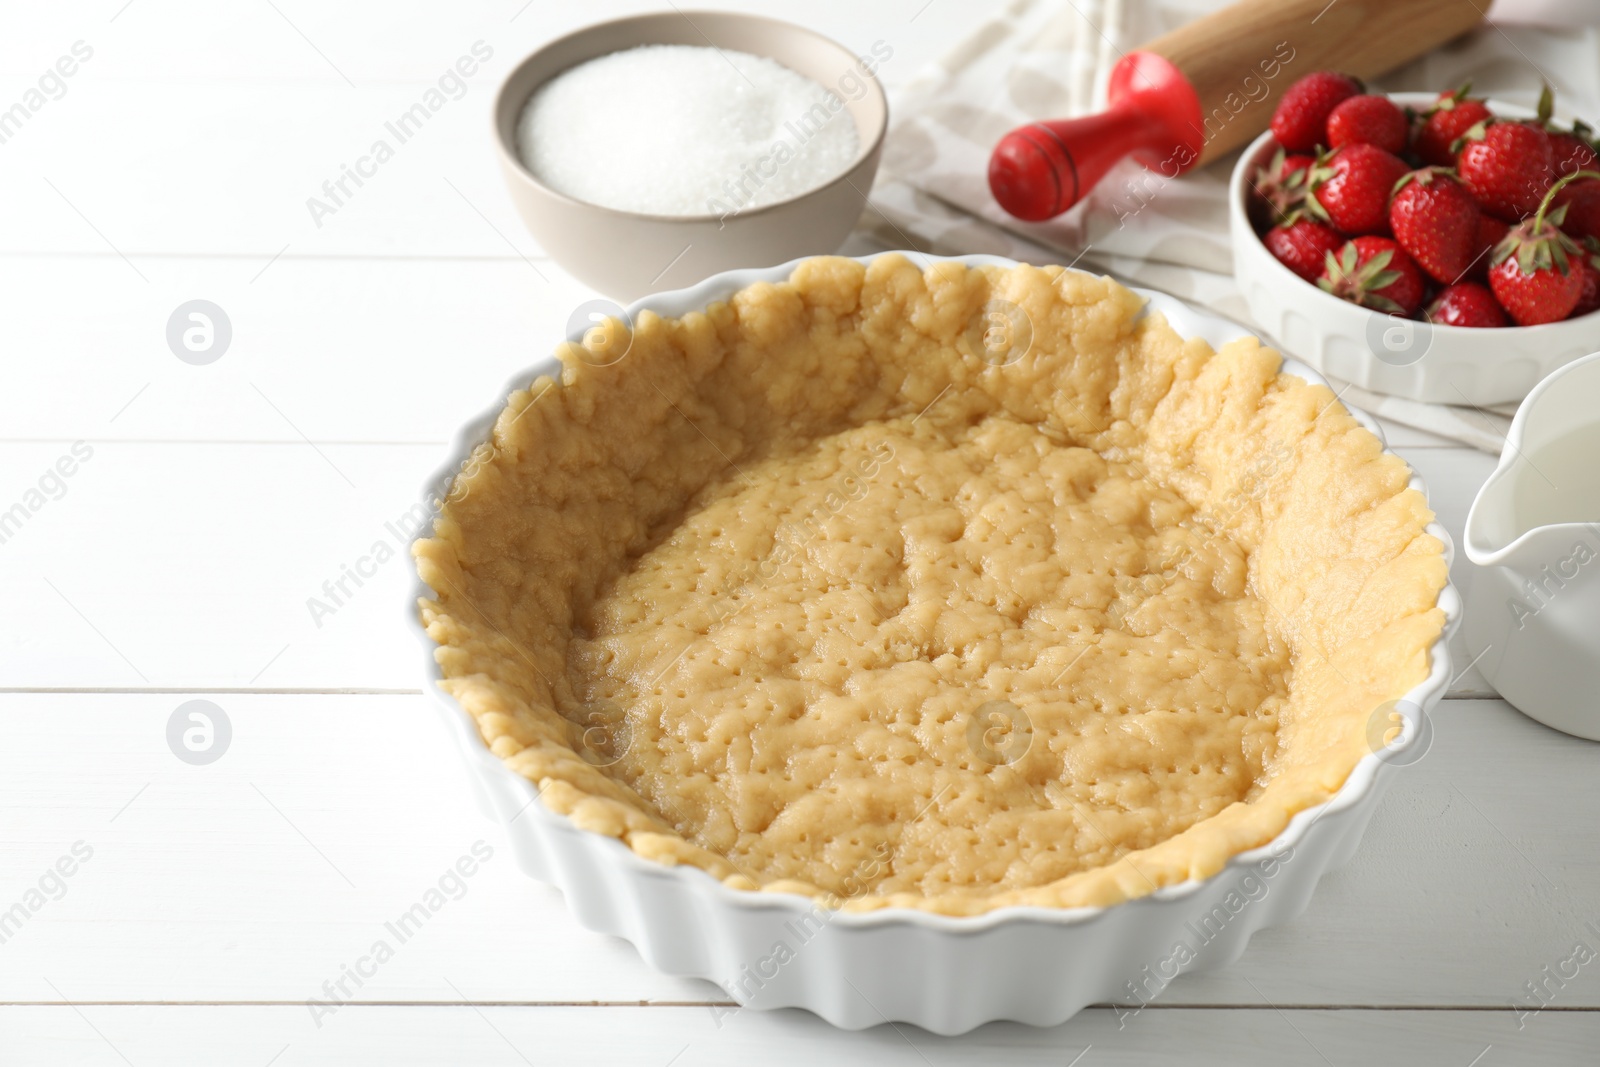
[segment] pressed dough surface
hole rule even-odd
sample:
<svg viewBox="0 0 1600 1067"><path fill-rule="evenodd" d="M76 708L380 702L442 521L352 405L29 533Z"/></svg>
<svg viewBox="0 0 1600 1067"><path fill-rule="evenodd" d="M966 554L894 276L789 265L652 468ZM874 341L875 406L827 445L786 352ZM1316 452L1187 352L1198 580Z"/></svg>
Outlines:
<svg viewBox="0 0 1600 1067"><path fill-rule="evenodd" d="M628 709L615 770L664 813L674 813L741 869L798 879L847 896L881 863L879 890L963 891L1052 880L1155 843L1247 796L1261 775L1287 685L1288 647L1268 634L1264 606L1248 594L1242 551L1199 523L1181 497L1128 467L1056 441L1003 415L952 427L931 415L854 428L720 482L676 531L612 586L588 614L569 656L569 680L584 705Z"/></svg>
<svg viewBox="0 0 1600 1067"><path fill-rule="evenodd" d="M696 864L736 886L807 892L856 911L896 904L965 915L1005 904L1103 905L1216 871L1230 854L1269 841L1294 812L1328 797L1371 746L1373 716L1425 676L1444 573L1441 545L1422 531L1431 516L1396 461L1321 388L1277 374L1277 355L1245 341L1218 353L1180 338L1115 283L1052 270L917 269L891 256L867 266L833 258L806 262L786 286L757 286L683 321L642 316L633 334L590 335L595 351L563 350L568 380L514 395L494 434L462 473L418 564L439 598L422 606L450 688L497 753L539 785L545 804L658 860ZM979 329L997 307L1024 328L1022 341L987 361Z"/></svg>

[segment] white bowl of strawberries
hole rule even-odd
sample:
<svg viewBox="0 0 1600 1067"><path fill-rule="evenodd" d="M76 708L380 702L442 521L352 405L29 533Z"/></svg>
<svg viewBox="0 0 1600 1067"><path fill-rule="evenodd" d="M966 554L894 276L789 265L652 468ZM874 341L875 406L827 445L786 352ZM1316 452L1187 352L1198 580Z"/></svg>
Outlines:
<svg viewBox="0 0 1600 1067"><path fill-rule="evenodd" d="M1600 348L1600 163L1587 126L1552 123L1547 93L1539 112L1472 98L1467 87L1438 94L1368 95L1353 78L1319 71L1289 87L1274 113L1273 129L1248 146L1231 176L1230 207L1235 274L1255 320L1282 348L1329 375L1377 392L1429 402L1483 405L1518 401L1555 368Z"/></svg>

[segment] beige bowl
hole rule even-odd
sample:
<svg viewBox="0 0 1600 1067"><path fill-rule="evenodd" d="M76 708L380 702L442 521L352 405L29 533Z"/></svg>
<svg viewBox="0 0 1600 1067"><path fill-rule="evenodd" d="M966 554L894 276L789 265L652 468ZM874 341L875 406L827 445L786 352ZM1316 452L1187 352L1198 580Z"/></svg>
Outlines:
<svg viewBox="0 0 1600 1067"><path fill-rule="evenodd" d="M804 256L835 252L859 218L877 169L888 116L887 98L868 64L837 43L802 27L766 17L722 12L671 12L624 18L587 27L545 45L515 67L499 88L493 112L500 167L520 216L544 249L569 273L611 297L626 302L650 292L682 288L731 269L770 266ZM522 163L517 150L517 126L525 104L538 86L573 66L615 51L648 44L706 45L768 57L821 84L840 99L857 128L861 150L845 172L824 185L782 201L726 214L669 216L634 213L587 203L562 194L537 180ZM619 151L626 153L626 131L619 131ZM649 167L650 160L635 160L632 165Z"/></svg>

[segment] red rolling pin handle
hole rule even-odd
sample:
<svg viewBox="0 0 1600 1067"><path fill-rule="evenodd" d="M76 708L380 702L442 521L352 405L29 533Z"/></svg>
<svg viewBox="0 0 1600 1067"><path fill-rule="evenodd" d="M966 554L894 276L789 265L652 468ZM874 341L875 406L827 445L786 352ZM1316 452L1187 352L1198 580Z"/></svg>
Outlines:
<svg viewBox="0 0 1600 1067"><path fill-rule="evenodd" d="M1128 156L1171 178L1195 165L1203 148L1201 107L1197 93L1177 67L1163 57L1150 52L1132 52L1122 58L1113 70L1108 87L1108 109L1082 118L1035 123L1011 131L997 145L989 163L989 185L997 201L1012 215L1028 221L1042 221L1064 212L1085 195L1120 160Z"/></svg>
<svg viewBox="0 0 1600 1067"><path fill-rule="evenodd" d="M989 183L996 200L1010 213L1029 222L1051 218L1078 203L1117 161L1130 156L1169 178L1231 151L1265 129L1278 97L1289 84L1311 71L1332 68L1364 78L1378 75L1422 54L1479 23L1484 0L1239 0L1234 4L1177 29L1123 57L1111 73L1106 112L1076 119L1031 123L1007 134L996 146L989 165Z"/></svg>

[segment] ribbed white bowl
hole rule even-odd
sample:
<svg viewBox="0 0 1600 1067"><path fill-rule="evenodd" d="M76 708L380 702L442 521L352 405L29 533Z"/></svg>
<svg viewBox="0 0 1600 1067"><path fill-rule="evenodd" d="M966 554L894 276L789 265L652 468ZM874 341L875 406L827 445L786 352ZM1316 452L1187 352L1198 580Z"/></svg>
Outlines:
<svg viewBox="0 0 1600 1067"><path fill-rule="evenodd" d="M1486 405L1520 401L1541 379L1565 363L1600 348L1600 313L1538 326L1479 329L1431 324L1391 317L1342 300L1301 279L1271 255L1253 229L1246 211L1251 175L1269 162L1277 146L1268 132L1248 146L1234 168L1229 189L1230 230L1235 277L1255 321L1284 354L1300 357L1322 372L1370 391L1431 403ZM1431 93L1396 93L1391 98L1403 105L1423 108L1435 99ZM1490 100L1494 113L1514 118L1533 115L1526 109Z"/></svg>
<svg viewBox="0 0 1600 1067"><path fill-rule="evenodd" d="M482 810L504 826L513 852L526 874L560 888L580 924L627 940L659 971L713 980L744 1007L802 1007L845 1029L860 1029L888 1021L909 1022L939 1034L959 1034L995 1019L1054 1026L1091 1003L1153 1000L1176 974L1211 969L1236 960L1256 931L1300 914L1322 874L1349 859L1393 774L1426 751L1431 728L1426 714L1443 694L1451 674L1447 643L1460 621L1461 600L1448 584L1438 600L1447 617L1446 629L1431 650L1430 675L1400 702L1402 735L1361 760L1333 800L1299 813L1272 843L1236 857L1215 877L1174 886L1110 908L1054 909L1016 906L965 919L896 908L861 914L823 912L808 897L732 890L697 868L670 867L640 858L614 838L580 830L539 803L536 788L487 751L471 718L438 685L440 674L414 604L407 605L407 623L423 643L426 682L466 761ZM795 263L717 275L694 287L644 298L627 309L630 316L647 309L668 317L699 310L754 282L787 280ZM1165 294L1136 289L1184 336L1201 336L1216 347L1244 333L1237 325L1196 310ZM438 500L503 408L503 398L460 431L446 464L428 486L429 500ZM539 374L559 374L553 359L516 375L505 392L523 388ZM1000 257L975 255L950 258L966 265L1016 266ZM1283 370L1319 384L1324 380L1303 364L1286 359ZM1453 557L1451 537L1435 522L1428 529ZM431 598L434 592L418 580L414 596ZM1381 438L1381 430L1358 411L1354 416ZM919 262L940 258L902 253Z"/></svg>

